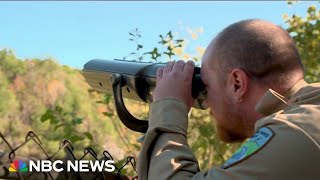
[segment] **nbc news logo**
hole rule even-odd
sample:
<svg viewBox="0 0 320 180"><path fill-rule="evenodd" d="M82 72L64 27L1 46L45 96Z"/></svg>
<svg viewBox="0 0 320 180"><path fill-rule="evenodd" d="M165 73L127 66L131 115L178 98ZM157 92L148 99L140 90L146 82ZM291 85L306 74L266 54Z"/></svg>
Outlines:
<svg viewBox="0 0 320 180"><path fill-rule="evenodd" d="M34 161L30 160L29 163L29 167L21 160L15 160L11 163L9 168L9 172L34 172L32 171L39 172L51 172L49 171L61 172L65 170L69 172L73 171L78 172L90 172L88 171L96 172L96 171L100 172L104 171L109 172L113 172L115 169L114 161L112 160L103 160L101 161L97 160L93 161L87 160L79 160L63 162L62 160L51 161L49 160L40 160ZM66 169L65 169L61 166L65 163L66 163Z"/></svg>
<svg viewBox="0 0 320 180"><path fill-rule="evenodd" d="M14 162L10 164L9 172L19 172L17 171L22 172L26 172L28 171L28 167L26 166L26 162L25 164L22 160L15 160Z"/></svg>

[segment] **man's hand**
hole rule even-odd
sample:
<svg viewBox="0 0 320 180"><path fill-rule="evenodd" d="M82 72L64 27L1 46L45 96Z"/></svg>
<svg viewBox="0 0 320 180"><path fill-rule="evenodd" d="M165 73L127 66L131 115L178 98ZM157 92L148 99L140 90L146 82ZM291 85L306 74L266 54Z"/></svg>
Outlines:
<svg viewBox="0 0 320 180"><path fill-rule="evenodd" d="M189 61L186 63L181 60L175 63L170 62L164 67L162 67L157 70L157 84L153 94L153 102L163 99L168 98L175 98L180 100L187 105L188 109L192 107L194 100L191 93L192 79L194 71L194 66L195 66L193 61Z"/></svg>

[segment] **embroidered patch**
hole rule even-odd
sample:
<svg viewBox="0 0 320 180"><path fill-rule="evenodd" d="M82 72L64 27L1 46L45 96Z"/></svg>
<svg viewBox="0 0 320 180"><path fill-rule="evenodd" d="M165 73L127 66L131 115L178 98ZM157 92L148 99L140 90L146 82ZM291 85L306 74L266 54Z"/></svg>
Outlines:
<svg viewBox="0 0 320 180"><path fill-rule="evenodd" d="M234 155L231 156L221 167L221 168L225 169L249 157L253 154L257 152L265 146L270 140L274 135L274 133L270 128L266 127L262 127L243 145L236 151Z"/></svg>

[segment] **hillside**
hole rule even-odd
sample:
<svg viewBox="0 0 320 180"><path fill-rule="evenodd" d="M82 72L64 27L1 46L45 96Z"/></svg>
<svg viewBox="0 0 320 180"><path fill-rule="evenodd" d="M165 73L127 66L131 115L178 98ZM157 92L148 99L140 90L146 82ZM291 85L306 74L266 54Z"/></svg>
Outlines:
<svg viewBox="0 0 320 180"><path fill-rule="evenodd" d="M89 87L81 74L80 70L73 69L67 66L63 66L50 59L18 59L11 50L5 49L0 51L0 120L1 122L0 131L12 145L14 147L22 143L28 131L32 130L37 134L44 144L45 148L51 153L56 152L59 146L60 141L64 139L70 139L73 143L76 153L80 156L83 152L83 148L88 145L92 146L98 151L105 149L113 153L115 157L122 158L127 152L127 144L134 140L140 134L136 133L128 134L124 137L124 128L119 122L115 115L105 116L106 112L112 112L112 101L107 104L96 103L103 99L105 95L89 91ZM39 157L39 148L34 148L35 144L29 143L25 148L21 148L18 153L27 156ZM0 146L2 151L9 151L2 140ZM63 113L68 115L63 117L57 114L59 107ZM48 117L48 111L53 113ZM119 139L125 139L120 142Z"/></svg>

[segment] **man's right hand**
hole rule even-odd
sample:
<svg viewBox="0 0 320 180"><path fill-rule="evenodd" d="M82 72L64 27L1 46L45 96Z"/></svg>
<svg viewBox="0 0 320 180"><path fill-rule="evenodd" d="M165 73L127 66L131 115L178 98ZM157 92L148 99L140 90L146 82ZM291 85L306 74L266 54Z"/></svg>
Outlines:
<svg viewBox="0 0 320 180"><path fill-rule="evenodd" d="M191 91L193 72L194 74L194 68L195 66L193 61L189 61L186 63L181 60L177 62L168 62L165 67L160 67L157 71L157 84L153 94L153 101L155 102L167 98L175 98L185 103L189 110L192 106L194 102Z"/></svg>

